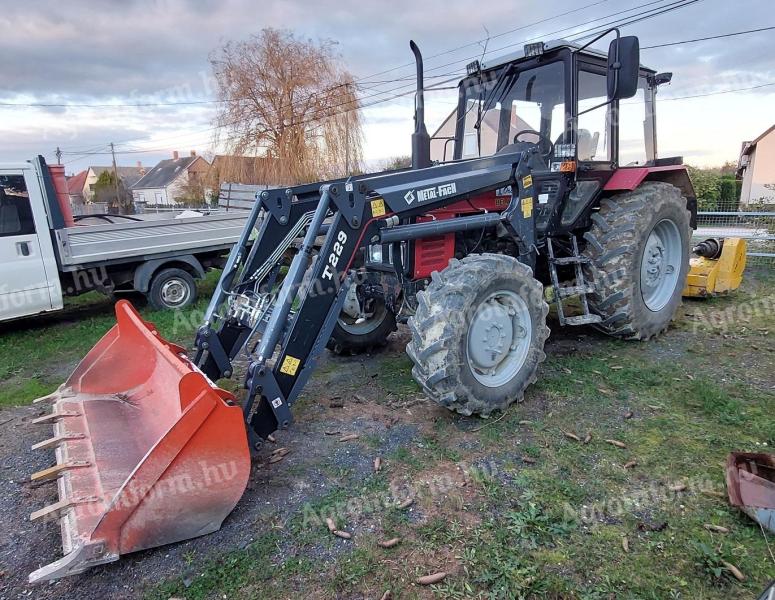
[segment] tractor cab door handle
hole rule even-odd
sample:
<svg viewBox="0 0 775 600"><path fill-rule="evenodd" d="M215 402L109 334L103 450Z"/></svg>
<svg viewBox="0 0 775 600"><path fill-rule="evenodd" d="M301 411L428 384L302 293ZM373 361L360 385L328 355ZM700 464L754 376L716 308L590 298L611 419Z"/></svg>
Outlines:
<svg viewBox="0 0 775 600"><path fill-rule="evenodd" d="M16 245L17 253L18 255L26 257L31 255L31 251L30 247L29 242L26 241L22 242L17 242Z"/></svg>

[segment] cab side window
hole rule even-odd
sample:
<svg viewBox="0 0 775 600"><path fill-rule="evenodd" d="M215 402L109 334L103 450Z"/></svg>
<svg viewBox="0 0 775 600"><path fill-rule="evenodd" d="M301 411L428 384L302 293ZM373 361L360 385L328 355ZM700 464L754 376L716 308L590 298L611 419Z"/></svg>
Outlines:
<svg viewBox="0 0 775 600"><path fill-rule="evenodd" d="M606 104L607 100L607 84L605 75L588 71L580 70L578 78L578 112L589 111L579 115L577 125L577 137L578 161L611 161L608 136L609 126L609 113L610 105Z"/></svg>
<svg viewBox="0 0 775 600"><path fill-rule="evenodd" d="M6 237L35 234L35 227L28 192L22 175L0 175L0 237Z"/></svg>

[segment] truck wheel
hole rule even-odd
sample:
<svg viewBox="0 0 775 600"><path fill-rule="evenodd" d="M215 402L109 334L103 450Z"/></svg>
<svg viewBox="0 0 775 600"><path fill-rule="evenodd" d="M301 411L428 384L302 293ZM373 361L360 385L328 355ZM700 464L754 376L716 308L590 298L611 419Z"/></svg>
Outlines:
<svg viewBox="0 0 775 600"><path fill-rule="evenodd" d="M367 300L367 304L361 310L356 293L356 286L352 285L348 291L348 296L345 302L345 306L338 319L327 346L334 354L355 354L369 351L386 345L388 336L396 329L396 318L394 312L386 307L384 300L378 299Z"/></svg>
<svg viewBox="0 0 775 600"><path fill-rule="evenodd" d="M450 261L449 266L440 273L433 272L431 282L425 290L418 293L418 307L415 315L408 322L413 337L406 350L414 365L411 374L429 397L448 409L467 415L474 413L486 416L496 409L502 410L515 401L521 401L526 388L535 381L538 367L545 357L543 348L550 331L545 323L549 307L543 299L543 285L534 279L531 269L508 255L482 254Z"/></svg>
<svg viewBox="0 0 775 600"><path fill-rule="evenodd" d="M179 309L187 307L195 302L197 295L197 288L194 278L187 272L178 268L169 268L161 270L153 276L147 296L150 303L156 310L167 309Z"/></svg>
<svg viewBox="0 0 775 600"><path fill-rule="evenodd" d="M627 339L646 340L666 330L681 302L681 293L688 273L691 235L690 214L686 207L686 201L678 187L662 182L646 182L634 191L603 200L599 211L592 216L593 226L584 236L587 242L584 254L591 261L584 266L586 278L593 283L595 291L589 299L590 309L604 319L598 327L610 335Z"/></svg>

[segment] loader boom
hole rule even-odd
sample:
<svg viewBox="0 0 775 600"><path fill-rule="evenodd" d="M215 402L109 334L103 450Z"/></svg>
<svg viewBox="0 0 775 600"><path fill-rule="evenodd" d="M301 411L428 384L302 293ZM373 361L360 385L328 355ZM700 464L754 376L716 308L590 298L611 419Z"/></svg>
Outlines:
<svg viewBox="0 0 775 600"><path fill-rule="evenodd" d="M429 234L427 223L411 223L414 217L488 191L511 186L513 191L509 206L500 215L484 214L455 220L450 226L460 230L502 223L518 243L522 260L531 267L534 261L533 189L531 175L531 162L534 152L522 151L463 161L421 169L352 178L322 185L317 200L307 186L270 190L260 193L260 207L265 211L259 234L244 262L243 277L263 262L275 262L278 241L301 222L309 224L301 247L295 256L272 305L271 314L262 328L260 342L248 351L250 358L245 384L248 391L243 411L253 446L277 429L287 427L291 421L290 407L300 394L332 332L349 287L360 274L352 268L357 252L368 244L386 240L396 244L401 240ZM197 362L207 375L231 373L230 360L251 332L223 326L217 335L207 323L199 332ZM208 314L208 319L214 314L246 247L237 246L231 255ZM306 280L305 275L312 262L314 240L326 230L326 236ZM250 230L258 220L258 204L249 221ZM314 205L315 209L310 219L308 209ZM291 310L299 300L298 311ZM280 349L271 365L278 344Z"/></svg>

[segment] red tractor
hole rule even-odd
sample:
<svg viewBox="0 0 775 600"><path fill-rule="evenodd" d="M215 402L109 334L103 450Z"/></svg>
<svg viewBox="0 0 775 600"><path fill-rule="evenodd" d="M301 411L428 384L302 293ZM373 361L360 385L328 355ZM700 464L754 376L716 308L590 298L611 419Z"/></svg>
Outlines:
<svg viewBox="0 0 775 600"><path fill-rule="evenodd" d="M249 478L250 452L275 430L291 425L291 410L326 345L337 352L357 351L383 344L398 322L407 321L413 337L406 349L414 364L412 374L429 398L458 413L486 415L519 400L536 377L547 337L548 298L556 304L560 325L592 325L616 337L644 340L666 330L678 306L689 266L690 236L696 213L695 195L681 159L656 157L655 98L658 86L671 78L639 65L638 39L616 34L607 54L565 42L531 44L522 52L483 64L473 62L460 83L455 138L453 160L433 164L423 116L422 59L416 46L418 85L412 168L259 192L240 240L232 251L196 338L197 354L191 362L179 347L169 344L124 301L117 305L118 322L52 398L55 436L39 446L56 448L58 465L38 475L59 478L60 501L40 513L60 513L67 556L32 574L31 580L52 579L117 559L120 554L214 531L236 503ZM243 351L249 359L243 401L212 383L233 374L232 360ZM195 497L182 500L161 492L182 477L198 482ZM232 477L211 486L214 462L230 465ZM566 300L578 298L578 313L568 317Z"/></svg>

